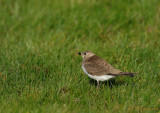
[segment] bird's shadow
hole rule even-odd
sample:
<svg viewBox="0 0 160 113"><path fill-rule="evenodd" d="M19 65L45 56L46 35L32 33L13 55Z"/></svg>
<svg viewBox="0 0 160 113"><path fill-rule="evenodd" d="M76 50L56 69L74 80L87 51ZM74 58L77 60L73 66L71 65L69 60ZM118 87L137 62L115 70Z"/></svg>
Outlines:
<svg viewBox="0 0 160 113"><path fill-rule="evenodd" d="M117 86L122 85L126 82L122 81L115 81L115 79L110 79L110 80L102 82L100 82L100 87L101 85L110 86L108 87L113 88L113 86ZM92 79L90 79L89 82L91 84L97 86L97 81Z"/></svg>

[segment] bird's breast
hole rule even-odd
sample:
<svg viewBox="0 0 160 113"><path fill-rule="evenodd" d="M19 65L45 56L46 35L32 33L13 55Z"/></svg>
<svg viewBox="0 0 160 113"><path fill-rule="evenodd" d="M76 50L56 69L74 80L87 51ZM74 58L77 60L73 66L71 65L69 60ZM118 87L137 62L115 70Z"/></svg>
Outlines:
<svg viewBox="0 0 160 113"><path fill-rule="evenodd" d="M83 64L82 65L82 69L87 76L88 74L88 73L85 68Z"/></svg>

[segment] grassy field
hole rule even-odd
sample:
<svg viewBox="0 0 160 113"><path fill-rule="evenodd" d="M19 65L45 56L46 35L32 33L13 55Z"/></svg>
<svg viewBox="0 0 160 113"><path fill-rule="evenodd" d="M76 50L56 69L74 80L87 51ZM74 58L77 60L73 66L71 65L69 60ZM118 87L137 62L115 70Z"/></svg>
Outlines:
<svg viewBox="0 0 160 113"><path fill-rule="evenodd" d="M0 0L0 113L8 112L15 113L30 113L49 113L47 112L59 113L125 113L146 112L150 113L159 112L160 106L160 0L98 0L32 0ZM97 91L95 82L83 73L81 66L82 58L75 53L89 50L102 57L116 68L130 72L136 72L140 73L134 78L128 77L119 77L114 80L107 82L101 82L100 87Z"/></svg>

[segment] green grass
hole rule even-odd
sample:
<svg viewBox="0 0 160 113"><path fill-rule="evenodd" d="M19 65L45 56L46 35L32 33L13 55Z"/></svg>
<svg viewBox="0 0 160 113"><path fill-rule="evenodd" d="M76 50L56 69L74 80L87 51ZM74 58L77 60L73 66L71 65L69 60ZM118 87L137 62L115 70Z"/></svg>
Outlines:
<svg viewBox="0 0 160 113"><path fill-rule="evenodd" d="M42 113L47 112L62 113L104 113L108 112L110 113L149 112L147 113L158 112L160 105L160 0L154 0L96 0L31 0L0 0L0 112L10 112L14 113L21 112ZM77 52L90 50L103 58L118 69L130 72L136 72L140 73L134 78L128 77L119 77L110 82L112 86L107 83L101 83L100 89L96 91L96 84L82 72L81 66L82 58L76 54Z"/></svg>

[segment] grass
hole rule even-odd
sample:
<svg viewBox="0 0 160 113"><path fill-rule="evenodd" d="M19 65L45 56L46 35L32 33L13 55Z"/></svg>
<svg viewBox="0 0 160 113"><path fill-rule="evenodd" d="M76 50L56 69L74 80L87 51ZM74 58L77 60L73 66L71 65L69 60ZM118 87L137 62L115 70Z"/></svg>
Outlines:
<svg viewBox="0 0 160 113"><path fill-rule="evenodd" d="M160 0L104 0L100 1L92 0L38 0L0 0L0 112L10 112L14 113L21 112L42 113L46 112L63 113L107 113L105 112L114 113L154 112L158 112L160 105L160 18ZM119 77L109 83L113 85L110 85L106 82L101 84L100 90L96 90L96 84L82 72L81 66L82 58L76 54L77 52L90 50L103 58L116 68L130 72L136 72L140 73L134 78L126 77Z"/></svg>

